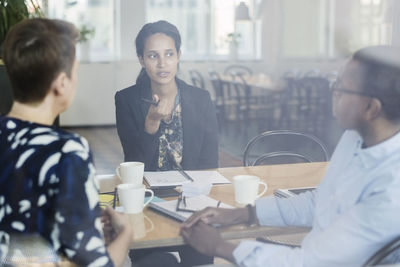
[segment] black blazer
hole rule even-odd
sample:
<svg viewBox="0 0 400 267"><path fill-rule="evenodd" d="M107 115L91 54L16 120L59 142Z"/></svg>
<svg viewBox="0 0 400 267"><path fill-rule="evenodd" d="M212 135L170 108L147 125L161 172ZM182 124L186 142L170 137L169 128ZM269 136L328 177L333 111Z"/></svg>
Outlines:
<svg viewBox="0 0 400 267"><path fill-rule="evenodd" d="M218 130L215 110L210 98L208 91L191 86L176 78L177 85L180 90L180 99L182 111L183 143L182 168L188 170L214 168L218 168ZM144 98L151 99L150 81L148 80L117 92L115 96L117 130L124 151L125 161L140 161L145 163L145 170L153 171L156 170L159 156L159 131L153 135L149 134L144 131L144 124L150 105L140 99Z"/></svg>

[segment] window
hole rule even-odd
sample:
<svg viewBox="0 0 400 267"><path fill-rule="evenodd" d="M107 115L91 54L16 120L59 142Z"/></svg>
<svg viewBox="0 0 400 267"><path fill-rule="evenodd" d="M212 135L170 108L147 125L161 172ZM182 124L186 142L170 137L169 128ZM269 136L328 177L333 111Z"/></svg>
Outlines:
<svg viewBox="0 0 400 267"><path fill-rule="evenodd" d="M392 10L391 6L392 2L387 0L359 0L354 5L354 10L352 14L353 25L352 30L352 34L356 34L356 36L349 45L351 50L355 50L361 47L369 45L374 45L391 44L391 34Z"/></svg>
<svg viewBox="0 0 400 267"><path fill-rule="evenodd" d="M73 23L81 30L85 27L88 30L94 29L94 35L86 42L79 43L77 51L78 58L82 61L109 61L115 59L117 48L117 40L115 37L115 6L118 1L110 0L48 0L47 6L49 17L53 18L57 18L69 21Z"/></svg>
<svg viewBox="0 0 400 267"><path fill-rule="evenodd" d="M299 57L310 58L347 56L360 48L371 45L376 45L391 44L392 36L391 37L393 16L392 11L392 0L299 0L295 1L287 0L282 1L283 18L282 51L282 57Z"/></svg>
<svg viewBox="0 0 400 267"><path fill-rule="evenodd" d="M391 44L392 40L391 34L393 17L392 12L392 0L352 0L345 3L340 2L335 6L336 10L335 14L343 20L337 20L333 26L335 29L334 55L340 56L342 55L346 56L359 49L365 46ZM346 15L344 17L342 12Z"/></svg>
<svg viewBox="0 0 400 267"><path fill-rule="evenodd" d="M294 1L290 0L284 0L282 3L283 25L282 42L283 40L282 53L282 57L317 57L326 55L328 49L326 44L328 37L327 33L329 20L328 19L329 14L327 11L326 6L328 1L324 0L298 0Z"/></svg>
<svg viewBox="0 0 400 267"><path fill-rule="evenodd" d="M181 34L182 42L183 59L196 60L223 59L227 59L232 51L232 47L230 47L230 41L237 44L238 59L259 59L261 56L261 23L259 19L254 16L251 11L254 10L255 0L246 0L242 1L234 0L147 0L146 13L146 22L152 22L157 21L162 19L170 22L177 26ZM240 2L244 2L250 11L250 15L249 20L235 20L235 9Z"/></svg>

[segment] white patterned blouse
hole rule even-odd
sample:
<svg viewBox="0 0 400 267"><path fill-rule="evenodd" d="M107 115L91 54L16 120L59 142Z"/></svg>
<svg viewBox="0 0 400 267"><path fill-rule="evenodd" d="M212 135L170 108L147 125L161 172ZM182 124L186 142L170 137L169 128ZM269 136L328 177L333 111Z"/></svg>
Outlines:
<svg viewBox="0 0 400 267"><path fill-rule="evenodd" d="M10 240L14 234L25 234L38 233L48 241L56 251L63 253L66 257L80 266L113 266L105 246L100 218L101 210L98 201L98 187L95 182L94 177L95 171L87 141L78 135L67 132L57 128L2 116L0 116L0 264L7 254Z"/></svg>

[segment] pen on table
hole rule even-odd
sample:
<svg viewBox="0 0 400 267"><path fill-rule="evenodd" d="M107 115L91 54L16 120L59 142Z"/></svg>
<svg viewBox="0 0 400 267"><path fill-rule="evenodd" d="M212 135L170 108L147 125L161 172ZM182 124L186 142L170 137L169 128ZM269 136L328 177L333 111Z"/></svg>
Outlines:
<svg viewBox="0 0 400 267"><path fill-rule="evenodd" d="M147 103L151 104L155 106L158 106L158 101L157 101L150 99L142 98L141 100Z"/></svg>
<svg viewBox="0 0 400 267"><path fill-rule="evenodd" d="M219 208L220 204L221 204L221 200L220 202L219 200L216 207Z"/></svg>
<svg viewBox="0 0 400 267"><path fill-rule="evenodd" d="M187 174L179 165L178 168L179 173L181 173L184 177L193 182L194 181L192 177Z"/></svg>
<svg viewBox="0 0 400 267"><path fill-rule="evenodd" d="M117 192L117 188L114 189L113 205L113 209L115 209L116 204Z"/></svg>
<svg viewBox="0 0 400 267"><path fill-rule="evenodd" d="M175 166L179 172L180 173L187 179L193 182L194 182L193 178L185 172L179 163L177 162L176 161L171 152L172 150L170 144L167 144L167 149L168 147L167 154L166 152L168 158Z"/></svg>
<svg viewBox="0 0 400 267"><path fill-rule="evenodd" d="M182 193L181 193L178 198L176 207L176 211L179 211L179 206L182 199Z"/></svg>
<svg viewBox="0 0 400 267"><path fill-rule="evenodd" d="M183 201L185 208L187 206L186 199L185 195L184 197L183 195Z"/></svg>

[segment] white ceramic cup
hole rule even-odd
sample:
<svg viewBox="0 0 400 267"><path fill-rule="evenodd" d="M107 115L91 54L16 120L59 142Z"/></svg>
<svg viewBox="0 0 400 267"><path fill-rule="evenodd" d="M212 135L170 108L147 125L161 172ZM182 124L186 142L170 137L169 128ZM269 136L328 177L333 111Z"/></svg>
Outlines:
<svg viewBox="0 0 400 267"><path fill-rule="evenodd" d="M144 163L142 162L122 162L116 169L116 173L122 182L122 183L137 184L142 184L143 182L144 168Z"/></svg>
<svg viewBox="0 0 400 267"><path fill-rule="evenodd" d="M129 216L131 224L131 225L135 226L133 228L133 239L140 239L146 236L147 233L153 231L154 229L154 223L143 213L139 213L137 214L132 214ZM148 223L145 222L147 221Z"/></svg>
<svg viewBox="0 0 400 267"><path fill-rule="evenodd" d="M144 207L150 203L154 196L154 191L145 188L145 185L141 184L137 185L133 184L119 184L117 187L119 200L123 209L125 213L133 214L142 212ZM151 196L145 204L144 201L145 192L150 192Z"/></svg>
<svg viewBox="0 0 400 267"><path fill-rule="evenodd" d="M238 175L233 177L234 184L235 200L237 203L242 204L254 204L255 200L263 195L267 190L267 184L263 182L261 182L259 177L250 175ZM259 184L265 185L263 191L259 194L258 195L259 188Z"/></svg>

